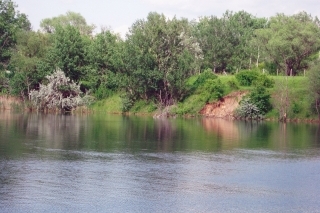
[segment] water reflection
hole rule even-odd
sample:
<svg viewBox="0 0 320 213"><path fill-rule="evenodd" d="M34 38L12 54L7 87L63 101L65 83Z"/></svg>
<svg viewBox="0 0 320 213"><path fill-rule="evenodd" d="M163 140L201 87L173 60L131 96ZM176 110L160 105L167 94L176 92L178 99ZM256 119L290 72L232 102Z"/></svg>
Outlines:
<svg viewBox="0 0 320 213"><path fill-rule="evenodd" d="M0 154L5 155L12 155L20 153L24 151L35 152L41 152L41 148L68 150L94 150L106 152L124 151L126 152L149 151L165 152L184 151L200 151L213 152L227 150L238 148L243 149L259 149L284 150L305 149L319 147L319 141L320 130L318 125L314 124L302 124L290 123L286 124L271 122L254 122L232 121L220 119L197 118L189 119L155 119L147 117L109 115L94 114L92 115L65 115L43 114L22 114L0 113Z"/></svg>
<svg viewBox="0 0 320 213"><path fill-rule="evenodd" d="M316 212L319 205L319 169L320 163L319 126L312 124L287 124L267 122L246 122L219 120L203 118L181 119L154 119L150 117L143 117L95 114L86 115L0 114L0 212L170 212L272 212L299 211Z"/></svg>

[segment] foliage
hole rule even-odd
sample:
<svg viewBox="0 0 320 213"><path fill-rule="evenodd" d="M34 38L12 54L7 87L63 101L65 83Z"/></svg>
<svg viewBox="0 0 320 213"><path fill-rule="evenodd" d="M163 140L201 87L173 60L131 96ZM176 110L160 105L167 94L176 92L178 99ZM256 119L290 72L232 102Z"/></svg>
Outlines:
<svg viewBox="0 0 320 213"><path fill-rule="evenodd" d="M7 79L6 73L5 71L1 71L0 69L0 93L9 93L9 82L10 84L8 77Z"/></svg>
<svg viewBox="0 0 320 213"><path fill-rule="evenodd" d="M251 58L253 54L253 50L250 44L250 41L253 35L254 30L262 28L266 22L266 18L257 18L244 11L234 13L227 10L220 19L216 16L204 17L200 19L199 23L196 24L195 30L195 34L199 41L204 54L204 59L203 66L210 68L215 72L220 72L224 71L231 72L245 68L250 68L251 64Z"/></svg>
<svg viewBox="0 0 320 213"><path fill-rule="evenodd" d="M273 87L275 82L274 81L273 79L269 77L265 74L260 74L256 80L254 82L253 80L253 85L260 85L267 88L271 88Z"/></svg>
<svg viewBox="0 0 320 213"><path fill-rule="evenodd" d="M236 78L240 85L243 86L261 85L268 88L272 88L274 84L274 80L273 79L268 77L266 74L262 74L260 70L258 69L255 69L251 70L242 70L236 74L235 75Z"/></svg>
<svg viewBox="0 0 320 213"><path fill-rule="evenodd" d="M78 106L90 104L93 99L89 96L80 97L82 93L79 85L73 82L67 77L65 75L63 71L58 70L51 75L45 77L49 80L47 85L40 84L39 90L31 90L29 94L31 100L34 104L39 110L48 109L56 109L68 111Z"/></svg>
<svg viewBox="0 0 320 213"><path fill-rule="evenodd" d="M241 86L250 86L252 85L254 81L256 81L261 74L256 70L243 70L239 72L238 72L235 76L237 80Z"/></svg>
<svg viewBox="0 0 320 213"><path fill-rule="evenodd" d="M208 79L202 87L201 89L202 93L201 94L203 98L203 100L207 103L214 100L218 100L222 98L225 93L224 94L226 85L224 84L219 80L221 79Z"/></svg>
<svg viewBox="0 0 320 213"><path fill-rule="evenodd" d="M320 105L320 60L316 60L313 65L312 65L310 70L308 73L309 85L309 89L312 101L313 108L316 109L319 119L320 117L320 109L319 111Z"/></svg>
<svg viewBox="0 0 320 213"><path fill-rule="evenodd" d="M0 70L6 69L10 59L11 55L11 49L16 43L16 33L21 30L30 30L31 25L26 15L16 10L16 5L10 0L1 0L0 3Z"/></svg>
<svg viewBox="0 0 320 213"><path fill-rule="evenodd" d="M191 36L191 27L186 19L177 20L176 18L168 19L163 15L155 13L150 13L146 20L139 20L135 22L131 28L126 40L124 56L125 72L126 76L124 85L127 92L130 96L137 100L142 99L146 100L155 99L160 106L169 106L180 100L186 92L185 80L197 70L197 64L202 57L202 52L195 38Z"/></svg>
<svg viewBox="0 0 320 213"><path fill-rule="evenodd" d="M239 86L236 80L235 79L231 79L227 81L227 87L228 85L230 89L233 90L238 90L239 88Z"/></svg>
<svg viewBox="0 0 320 213"><path fill-rule="evenodd" d="M86 53L88 64L90 68L85 77L85 81L87 81L94 94L100 98L108 97L104 95L101 96L102 93L106 94L106 95L116 91L122 86L121 84L123 81L123 76L121 72L123 68L122 57L122 52L123 42L118 36L114 34L110 31L103 31L94 37L94 39L90 39L89 44L87 46Z"/></svg>
<svg viewBox="0 0 320 213"><path fill-rule="evenodd" d="M126 94L122 96L121 99L121 108L122 112L126 112L130 111L130 110L133 106L134 105L134 101L132 97L128 96L128 94Z"/></svg>
<svg viewBox="0 0 320 213"><path fill-rule="evenodd" d="M279 120L285 121L288 115L289 107L291 105L292 99L292 93L289 89L288 84L288 79L286 76L285 80L279 81L276 82L275 87L275 91L273 97L273 104L274 108L278 111L279 115Z"/></svg>
<svg viewBox="0 0 320 213"><path fill-rule="evenodd" d="M235 112L235 116L239 118L250 119L259 119L263 118L263 116L259 108L256 104L252 102L250 98L246 98L241 101L239 106L236 110Z"/></svg>
<svg viewBox="0 0 320 213"><path fill-rule="evenodd" d="M269 93L264 86L260 85L256 85L250 94L249 97L252 103L256 105L260 111L261 114L265 114L272 109L272 106L270 100L270 95Z"/></svg>
<svg viewBox="0 0 320 213"><path fill-rule="evenodd" d="M52 50L53 58L56 62L56 66L65 72L66 76L72 80L78 82L85 76L86 72L86 59L85 44L83 39L80 34L79 30L72 26L69 25L64 28L58 26L54 35L54 42Z"/></svg>
<svg viewBox="0 0 320 213"><path fill-rule="evenodd" d="M286 75L290 75L292 69L292 74L295 75L300 71L307 68L307 58L320 48L320 29L315 20L305 12L300 13L292 16L287 16L283 14L278 14L270 19L269 27L256 30L255 33L257 41L270 61L274 63L281 69L286 70Z"/></svg>
<svg viewBox="0 0 320 213"><path fill-rule="evenodd" d="M19 95L24 98L28 96L30 90L38 88L39 84L48 72L43 72L38 69L38 65L45 56L47 51L49 42L47 36L39 32L27 31L20 31L17 35L17 44L14 49L10 64L13 75L10 79L10 86L12 94Z"/></svg>
<svg viewBox="0 0 320 213"><path fill-rule="evenodd" d="M212 79L212 80L217 78L218 77L214 74L213 73L210 69L206 69L205 71L198 75L196 80L193 84L193 86L195 89L202 85L208 80Z"/></svg>
<svg viewBox="0 0 320 213"><path fill-rule="evenodd" d="M60 15L56 17L43 19L40 24L41 30L47 33L53 33L60 27L72 26L76 28L82 35L91 35L96 26L92 25L87 24L85 19L81 14L69 11L64 15Z"/></svg>

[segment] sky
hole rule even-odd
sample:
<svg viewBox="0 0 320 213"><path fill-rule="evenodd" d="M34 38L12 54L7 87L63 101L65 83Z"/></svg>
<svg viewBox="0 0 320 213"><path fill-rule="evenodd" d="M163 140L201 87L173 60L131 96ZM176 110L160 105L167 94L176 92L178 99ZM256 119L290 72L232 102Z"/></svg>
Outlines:
<svg viewBox="0 0 320 213"><path fill-rule="evenodd" d="M122 38L135 21L146 18L149 12L155 12L162 13L170 18L175 16L179 18L183 17L192 20L204 16L210 16L212 15L220 17L224 12L228 10L236 12L243 10L250 13L255 16L260 17L271 17L278 13L283 13L287 15L291 15L301 11L305 11L314 17L317 16L320 18L320 0L11 0L17 4L17 10L27 15L31 23L34 30L38 30L42 19L55 17L70 11L80 13L86 20L88 24L95 24L97 31L103 27L111 28L116 33L120 33Z"/></svg>

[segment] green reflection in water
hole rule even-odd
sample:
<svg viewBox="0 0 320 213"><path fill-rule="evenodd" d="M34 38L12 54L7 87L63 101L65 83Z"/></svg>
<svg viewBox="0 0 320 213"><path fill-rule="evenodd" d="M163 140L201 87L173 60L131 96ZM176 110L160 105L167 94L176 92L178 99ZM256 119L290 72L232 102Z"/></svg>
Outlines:
<svg viewBox="0 0 320 213"><path fill-rule="evenodd" d="M172 152L176 151L189 152L195 151L214 152L236 149L246 149L289 150L309 149L319 147L319 139L320 129L318 124L297 124L293 123L285 124L274 122L256 122L230 121L219 119L198 118L186 119L153 119L152 117L97 114L87 115L64 115L42 114L13 114L6 112L0 112L0 156L18 156L26 152L32 153L36 152L41 154L41 148L50 149L73 150L89 150L105 152L137 152L141 151L156 152Z"/></svg>

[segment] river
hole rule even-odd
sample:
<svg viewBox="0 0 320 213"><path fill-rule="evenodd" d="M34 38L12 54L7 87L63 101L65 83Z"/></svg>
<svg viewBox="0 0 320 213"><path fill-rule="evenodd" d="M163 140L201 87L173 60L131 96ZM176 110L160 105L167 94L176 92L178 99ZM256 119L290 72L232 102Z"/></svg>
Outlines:
<svg viewBox="0 0 320 213"><path fill-rule="evenodd" d="M0 112L0 212L320 212L320 127L316 124L301 124L291 123L230 121L218 119L197 118L155 119L151 117L96 114L86 115L53 115Z"/></svg>

